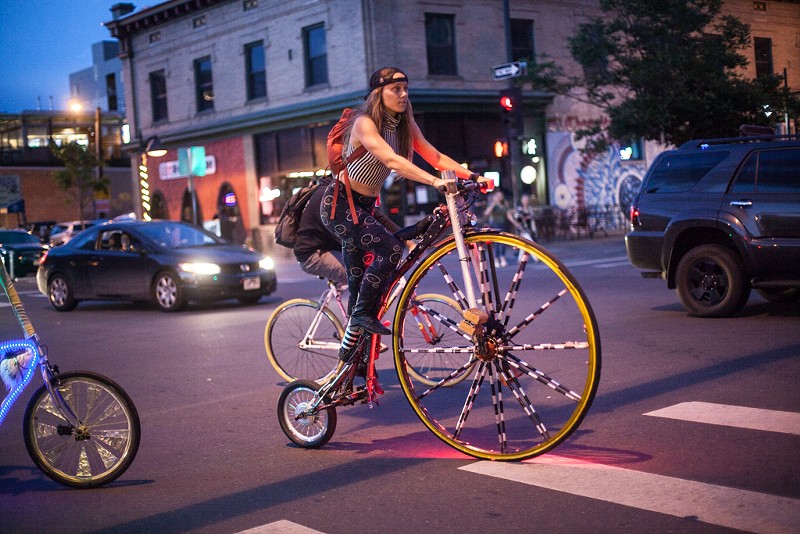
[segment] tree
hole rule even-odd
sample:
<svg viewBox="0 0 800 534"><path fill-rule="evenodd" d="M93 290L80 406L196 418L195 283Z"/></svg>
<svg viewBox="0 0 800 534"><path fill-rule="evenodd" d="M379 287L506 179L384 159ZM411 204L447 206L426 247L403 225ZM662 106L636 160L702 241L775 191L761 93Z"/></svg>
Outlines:
<svg viewBox="0 0 800 534"><path fill-rule="evenodd" d="M741 69L749 63L741 51L750 44L750 27L732 16L721 15L722 0L599 0L602 15L579 27L577 33L569 39L571 54L583 69L583 76L567 78L559 67L546 63L533 81L559 93L576 96L602 109L610 122L605 130L598 123L577 133L588 138L587 148L592 151L604 150L610 142L643 138L677 146L688 139L737 136L740 124L774 125L779 114L765 115L765 106L779 110L796 109L799 99L781 86L782 77L774 76L752 80L743 78Z"/></svg>
<svg viewBox="0 0 800 534"><path fill-rule="evenodd" d="M57 158L63 162L65 169L54 173L54 179L59 189L68 193L77 202L80 212L80 219L86 219L95 217L92 201L95 193L109 193L109 179L104 176L97 177L94 171L98 166L102 165L92 153L84 147L74 142L60 146L51 143L51 150Z"/></svg>

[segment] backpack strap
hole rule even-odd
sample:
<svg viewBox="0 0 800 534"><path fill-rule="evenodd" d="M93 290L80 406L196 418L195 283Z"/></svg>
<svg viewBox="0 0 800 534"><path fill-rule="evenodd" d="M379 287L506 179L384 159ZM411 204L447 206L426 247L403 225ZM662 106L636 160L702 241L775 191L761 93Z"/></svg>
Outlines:
<svg viewBox="0 0 800 534"><path fill-rule="evenodd" d="M345 186L350 210L353 217L354 224L358 224L358 219L353 198L348 172L347 169L348 159L342 152L342 156L344 167L341 173ZM339 180L337 176L334 186L334 192L331 210L331 219L334 216L338 197ZM354 150L350 157L350 161L355 161L365 155L367 151L363 145Z"/></svg>

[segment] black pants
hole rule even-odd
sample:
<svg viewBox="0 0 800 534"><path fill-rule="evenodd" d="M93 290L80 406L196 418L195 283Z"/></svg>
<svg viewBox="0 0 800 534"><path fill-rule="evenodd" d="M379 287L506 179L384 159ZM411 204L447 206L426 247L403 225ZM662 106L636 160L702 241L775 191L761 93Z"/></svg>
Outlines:
<svg viewBox="0 0 800 534"><path fill-rule="evenodd" d="M354 310L368 309L376 314L382 298L392 274L402 257L404 244L399 240L372 215L375 208L376 198L360 195L353 191L353 198L359 222L354 225L347 198L346 189L343 184L339 184L336 211L331 219L331 209L335 184L331 183L327 188L320 206L321 218L324 226L342 241L343 260L347 273L350 296L349 309Z"/></svg>

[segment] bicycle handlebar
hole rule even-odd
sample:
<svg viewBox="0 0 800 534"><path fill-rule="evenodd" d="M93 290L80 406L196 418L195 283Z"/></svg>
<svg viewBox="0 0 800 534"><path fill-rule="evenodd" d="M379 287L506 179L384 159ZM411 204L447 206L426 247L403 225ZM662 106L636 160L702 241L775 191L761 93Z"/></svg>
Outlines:
<svg viewBox="0 0 800 534"><path fill-rule="evenodd" d="M494 181L486 182L477 181L480 175L474 174L466 179L455 179L454 182L449 182L455 184L456 188L456 192L460 193L477 191L484 194L494 190ZM448 193L448 184L437 187L440 192L444 193Z"/></svg>

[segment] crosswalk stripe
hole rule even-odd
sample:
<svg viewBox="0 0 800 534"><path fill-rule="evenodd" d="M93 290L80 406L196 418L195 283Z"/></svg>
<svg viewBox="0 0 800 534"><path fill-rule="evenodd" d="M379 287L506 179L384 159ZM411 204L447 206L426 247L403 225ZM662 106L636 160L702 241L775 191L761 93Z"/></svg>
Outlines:
<svg viewBox="0 0 800 534"><path fill-rule="evenodd" d="M236 534L324 534L321 532L287 520L280 520L278 521L241 531Z"/></svg>
<svg viewBox="0 0 800 534"><path fill-rule="evenodd" d="M636 508L731 528L760 533L795 533L800 522L800 500L642 472L551 455L547 455L524 463L511 463L482 461L463 466L461 470Z"/></svg>
<svg viewBox="0 0 800 534"><path fill-rule="evenodd" d="M800 435L800 413L788 412L702 402L684 402L675 405L643 414L643 415L718 425Z"/></svg>

